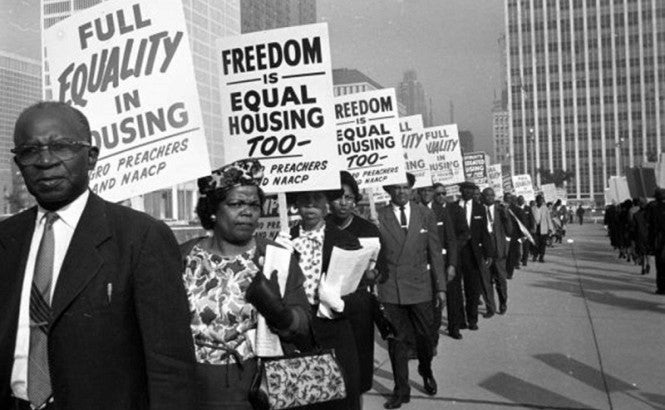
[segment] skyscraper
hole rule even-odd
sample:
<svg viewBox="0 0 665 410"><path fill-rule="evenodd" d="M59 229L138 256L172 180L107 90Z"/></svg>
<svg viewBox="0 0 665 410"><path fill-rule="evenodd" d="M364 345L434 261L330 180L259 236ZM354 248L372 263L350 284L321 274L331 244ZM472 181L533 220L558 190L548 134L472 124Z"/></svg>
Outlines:
<svg viewBox="0 0 665 410"><path fill-rule="evenodd" d="M211 165L215 168L223 165L222 120L219 90L219 80L215 50L215 42L218 38L240 34L240 0L182 0L193 58L194 68ZM144 210L157 218L188 220L194 215L195 184L190 183L146 195L143 203L132 203L132 205ZM103 0L43 0L43 19L45 29L78 11L99 4Z"/></svg>
<svg viewBox="0 0 665 410"><path fill-rule="evenodd" d="M23 109L41 99L41 77L40 62L0 50L0 201L0 214L15 212L27 205L27 194L16 169L13 165L13 155L8 151L14 146L13 141L14 124L18 116Z"/></svg>
<svg viewBox="0 0 665 410"><path fill-rule="evenodd" d="M241 32L246 33L284 27L315 23L316 21L316 0L241 0L240 6L241 20Z"/></svg>
<svg viewBox="0 0 665 410"><path fill-rule="evenodd" d="M412 115L421 114L423 119L424 126L427 127L431 126L430 116L427 109L425 94L422 84L417 80L417 74L415 70L409 70L404 73L403 81L399 83L396 91L398 100L406 106L407 115Z"/></svg>
<svg viewBox="0 0 665 410"><path fill-rule="evenodd" d="M338 69L333 69L333 92L335 96L370 91L385 88L380 84L360 71L355 69L340 68ZM399 101L397 101L398 111L398 116L406 116L406 107Z"/></svg>
<svg viewBox="0 0 665 410"><path fill-rule="evenodd" d="M508 104L510 115L510 163L515 174L530 172L534 169L563 170L575 172L575 179L568 186L569 198L602 200L609 176L621 174L623 167L638 165L662 150L665 84L665 2L657 0L504 0L505 19Z"/></svg>

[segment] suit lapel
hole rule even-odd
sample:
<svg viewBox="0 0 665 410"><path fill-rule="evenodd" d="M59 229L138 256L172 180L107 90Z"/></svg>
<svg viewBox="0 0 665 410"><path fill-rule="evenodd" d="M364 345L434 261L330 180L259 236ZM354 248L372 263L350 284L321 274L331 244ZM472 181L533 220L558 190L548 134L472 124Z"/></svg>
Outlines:
<svg viewBox="0 0 665 410"><path fill-rule="evenodd" d="M91 193L77 226L64 259L58 280L55 287L52 303L52 324L54 324L63 312L98 272L104 261L98 250L99 245L106 241L111 235L108 228L106 209L102 199Z"/></svg>
<svg viewBox="0 0 665 410"><path fill-rule="evenodd" d="M395 239L398 243L402 243L405 239L405 235L403 230L400 225L393 211L392 204L389 203L388 205L381 209L383 216L384 227Z"/></svg>

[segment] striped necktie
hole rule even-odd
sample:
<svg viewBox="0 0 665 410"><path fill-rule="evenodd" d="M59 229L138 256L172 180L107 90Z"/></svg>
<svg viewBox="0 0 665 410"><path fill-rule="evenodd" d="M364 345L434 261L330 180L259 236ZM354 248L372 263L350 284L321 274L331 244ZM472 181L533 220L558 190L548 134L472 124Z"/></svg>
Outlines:
<svg viewBox="0 0 665 410"><path fill-rule="evenodd" d="M50 297L52 281L54 256L54 240L53 223L59 218L55 212L47 212L45 216L44 230L38 249L36 260L30 299L30 343L27 384L29 401L37 408L41 407L52 395L48 360L47 337L51 317Z"/></svg>

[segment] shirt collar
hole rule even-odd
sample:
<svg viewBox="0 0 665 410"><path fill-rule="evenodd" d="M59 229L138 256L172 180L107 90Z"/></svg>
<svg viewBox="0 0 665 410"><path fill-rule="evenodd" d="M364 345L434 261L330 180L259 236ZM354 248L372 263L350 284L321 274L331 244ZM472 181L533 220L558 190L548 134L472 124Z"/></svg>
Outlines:
<svg viewBox="0 0 665 410"><path fill-rule="evenodd" d="M320 243L323 243L324 232L326 225L324 222L321 227L313 230L304 230L301 225L299 228L299 236L305 238L311 239L316 241Z"/></svg>
<svg viewBox="0 0 665 410"><path fill-rule="evenodd" d="M390 202L393 208L394 211L396 212L400 210L400 206L395 204L395 203ZM410 202L407 202L404 206L405 213L410 211Z"/></svg>
<svg viewBox="0 0 665 410"><path fill-rule="evenodd" d="M70 203L55 211L58 215L59 220L61 220L72 229L75 229L82 214L89 197L89 190L86 189L80 196ZM38 206L37 220L39 223L48 211L40 206Z"/></svg>

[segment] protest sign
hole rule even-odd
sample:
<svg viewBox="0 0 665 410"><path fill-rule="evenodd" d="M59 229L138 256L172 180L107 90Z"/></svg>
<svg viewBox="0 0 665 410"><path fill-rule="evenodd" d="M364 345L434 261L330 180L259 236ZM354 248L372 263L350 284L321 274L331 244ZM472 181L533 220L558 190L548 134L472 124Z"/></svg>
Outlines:
<svg viewBox="0 0 665 410"><path fill-rule="evenodd" d="M514 193L514 188L512 182L512 176L510 172L506 172L508 173L503 173L502 178L503 182L502 183L503 191L506 192L510 193Z"/></svg>
<svg viewBox="0 0 665 410"><path fill-rule="evenodd" d="M530 174L512 175L512 181L514 189L514 195L519 196L523 196L527 203L532 200L535 200L535 194Z"/></svg>
<svg viewBox="0 0 665 410"><path fill-rule="evenodd" d="M333 87L327 24L323 23L270 30L224 38L217 41L217 52L220 74L221 112L223 119L223 142L226 162L247 158L259 159L265 167L265 176L261 186L266 192L277 193L332 189L340 188L340 165L335 138Z"/></svg>
<svg viewBox="0 0 665 410"><path fill-rule="evenodd" d="M562 201L562 204L566 205L567 203L567 189L562 187L557 187L556 190L556 195L557 199Z"/></svg>
<svg viewBox="0 0 665 410"><path fill-rule="evenodd" d="M464 182L464 176L461 150L459 140L458 129L456 124L424 128L424 141L428 154L428 160L433 182L437 182L448 185Z"/></svg>
<svg viewBox="0 0 665 410"><path fill-rule="evenodd" d="M503 185L503 181L502 168L501 164L495 164L487 166L487 174L489 185L494 191L497 198L502 198L504 194Z"/></svg>
<svg viewBox="0 0 665 410"><path fill-rule="evenodd" d="M343 165L358 183L359 187L366 188L379 188L385 185L406 183L404 153L401 143L395 90L391 88L343 95L335 97L335 105L337 153L343 160Z"/></svg>
<svg viewBox="0 0 665 410"><path fill-rule="evenodd" d="M542 184L541 187L541 191L542 191L545 202L550 202L555 203L558 198L556 187L554 183L550 183L548 184Z"/></svg>
<svg viewBox="0 0 665 410"><path fill-rule="evenodd" d="M92 133L92 143L101 150L95 169L90 172L90 189L106 199L115 202L193 179L211 173L183 8L180 0L136 1L110 0L79 12L45 30L43 40L50 81L46 85L45 94L80 109L88 118Z"/></svg>
<svg viewBox="0 0 665 410"><path fill-rule="evenodd" d="M426 187L432 185L432 178L430 170L429 159L428 153L424 141L424 128L421 114L417 115L402 117L399 120L402 142L406 164L406 170L415 176L415 181L414 188Z"/></svg>
<svg viewBox="0 0 665 410"><path fill-rule="evenodd" d="M465 180L472 182L480 186L488 184L486 164L486 154L483 152L472 152L463 154L464 174Z"/></svg>
<svg viewBox="0 0 665 410"><path fill-rule="evenodd" d="M288 231L290 227L300 220L300 216L295 209L288 209L284 212L287 215L288 225L285 229L282 229L281 225L278 200L276 195L268 195L264 202L262 215L259 219L257 228L255 231L255 235L265 238L274 239L280 231Z"/></svg>

